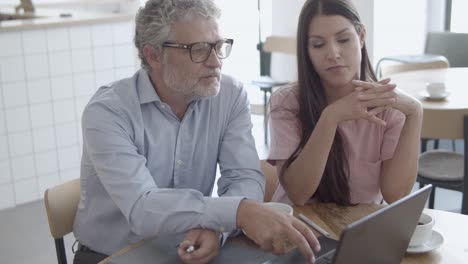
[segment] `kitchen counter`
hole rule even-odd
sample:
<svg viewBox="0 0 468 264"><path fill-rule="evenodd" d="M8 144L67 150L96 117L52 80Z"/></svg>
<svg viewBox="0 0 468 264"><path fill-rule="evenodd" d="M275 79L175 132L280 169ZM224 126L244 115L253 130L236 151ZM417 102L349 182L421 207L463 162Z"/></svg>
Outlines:
<svg viewBox="0 0 468 264"><path fill-rule="evenodd" d="M3 32L13 31L34 29L66 26L75 25L81 25L112 22L134 20L134 15L119 13L101 13L85 11L77 11L75 10L71 11L55 9L41 8L37 8L35 13L33 14L36 18L12 20L4 20L0 22L0 33ZM0 12L5 13L14 14L14 8L1 8Z"/></svg>

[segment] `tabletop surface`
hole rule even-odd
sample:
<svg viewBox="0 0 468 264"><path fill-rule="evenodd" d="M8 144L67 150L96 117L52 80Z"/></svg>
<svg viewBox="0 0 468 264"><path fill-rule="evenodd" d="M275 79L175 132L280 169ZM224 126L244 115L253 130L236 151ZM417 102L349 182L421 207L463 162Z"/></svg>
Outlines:
<svg viewBox="0 0 468 264"><path fill-rule="evenodd" d="M397 73L390 76L392 82L397 84L399 88L407 92L417 98L420 99L423 104L424 108L431 109L468 109L468 84L467 80L468 72L468 68L444 68L442 69L435 69L412 71ZM427 100L422 96L422 92L425 91L426 84L433 82L445 82L446 90L449 94L445 100Z"/></svg>
<svg viewBox="0 0 468 264"><path fill-rule="evenodd" d="M425 209L424 212L431 215L435 218L435 223L434 230L442 234L445 242L437 249L427 253L417 254L406 254L402 262L406 264L419 263L429 264L434 263L465 263L468 258L468 216L444 211ZM337 239L344 228L349 224L379 209L383 205L369 204L363 204L351 207L343 207L332 204L323 204L317 203L306 206L293 208L296 216L301 213L307 216L330 233ZM141 263L146 263L146 261L154 262L154 258L148 259L139 258L142 262L137 261L135 258L131 259L132 253L153 254L157 239L147 239L130 246L116 253L100 263L124 263L130 259L136 264ZM254 253L256 251L245 248L246 245L252 249L254 244L244 237L239 237L232 239L235 243L230 243L226 249L229 253L229 257L236 256L231 253L238 249L239 242L247 252L259 260L267 259L271 257L267 254ZM314 230L313 230L318 237L320 235Z"/></svg>

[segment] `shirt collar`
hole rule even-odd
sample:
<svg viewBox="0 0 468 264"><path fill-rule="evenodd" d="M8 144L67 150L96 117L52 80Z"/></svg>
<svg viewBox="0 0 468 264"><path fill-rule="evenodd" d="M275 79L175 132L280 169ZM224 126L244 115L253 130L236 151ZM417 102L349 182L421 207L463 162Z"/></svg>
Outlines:
<svg viewBox="0 0 468 264"><path fill-rule="evenodd" d="M156 91L152 83L148 74L145 69L140 69L138 73L137 86L137 91L139 98L140 104L143 104L153 102L161 102L161 100Z"/></svg>

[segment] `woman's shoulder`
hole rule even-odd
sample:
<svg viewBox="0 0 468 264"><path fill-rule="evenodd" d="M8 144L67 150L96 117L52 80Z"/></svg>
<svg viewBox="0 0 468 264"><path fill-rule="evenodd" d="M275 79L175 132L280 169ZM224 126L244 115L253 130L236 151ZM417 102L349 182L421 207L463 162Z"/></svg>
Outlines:
<svg viewBox="0 0 468 264"><path fill-rule="evenodd" d="M272 106L297 106L298 104L298 86L297 82L292 82L278 88L272 93L270 100L270 102Z"/></svg>

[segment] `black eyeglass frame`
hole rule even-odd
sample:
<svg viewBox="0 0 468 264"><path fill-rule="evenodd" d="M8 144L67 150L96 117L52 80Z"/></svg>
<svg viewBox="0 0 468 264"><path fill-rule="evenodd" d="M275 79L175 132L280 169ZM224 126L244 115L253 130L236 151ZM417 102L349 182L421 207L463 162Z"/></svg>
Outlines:
<svg viewBox="0 0 468 264"><path fill-rule="evenodd" d="M232 39L222 39L220 40L215 42L209 43L211 42L198 42L189 44L185 44L170 42L163 42L162 47L176 48L181 49L185 49L189 51L190 59L195 63L202 63L208 60L209 57L213 49L214 50L216 55L219 59L223 59L228 58L231 52L234 40ZM195 61L193 58L192 53L192 47L199 44L206 44L211 46L210 51L204 60L199 61ZM223 57L219 55L215 47L221 43L223 44L225 43L230 44L231 48L228 54L224 57Z"/></svg>

